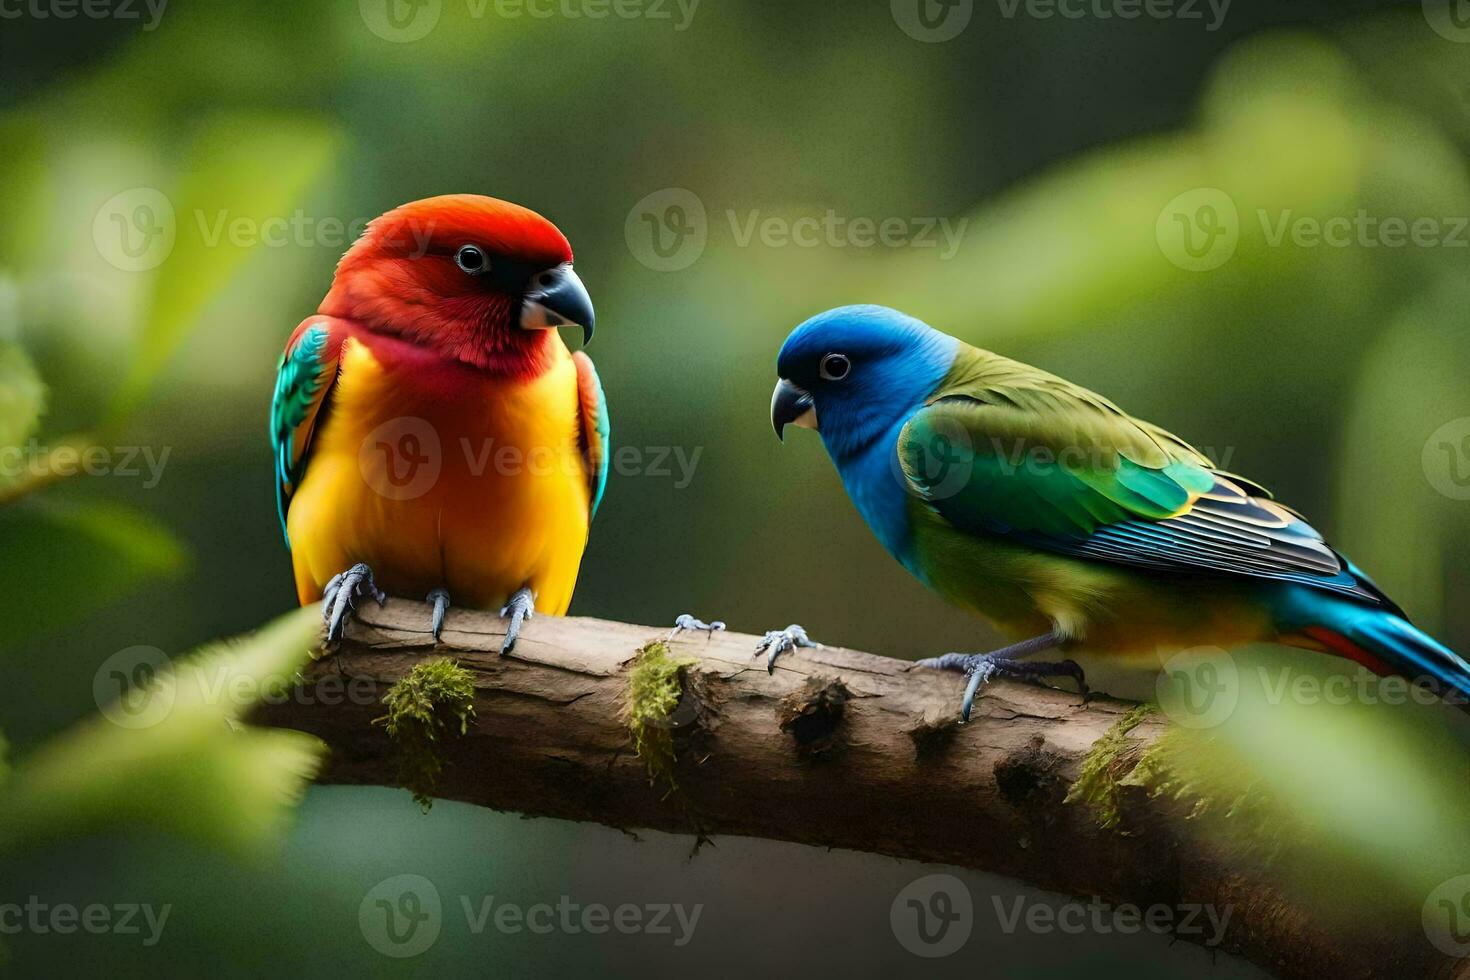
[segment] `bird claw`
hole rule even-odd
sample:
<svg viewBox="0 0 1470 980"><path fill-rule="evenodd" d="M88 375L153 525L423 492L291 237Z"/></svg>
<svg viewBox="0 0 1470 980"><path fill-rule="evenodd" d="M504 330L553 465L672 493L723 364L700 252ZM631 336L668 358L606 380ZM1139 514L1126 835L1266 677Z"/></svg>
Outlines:
<svg viewBox="0 0 1470 980"><path fill-rule="evenodd" d="M724 631L727 625L722 621L705 622L696 618L689 613L679 615L676 619L675 624L667 639L672 640L683 631L699 631L707 633L708 637L712 637L714 632Z"/></svg>
<svg viewBox="0 0 1470 980"><path fill-rule="evenodd" d="M451 604L450 595L445 588L440 587L432 590L426 597L426 601L432 603L434 608L431 628L433 637L436 643L440 641L447 610Z"/></svg>
<svg viewBox="0 0 1470 980"><path fill-rule="evenodd" d="M358 563L351 568L333 577L324 589L323 617L327 627L327 639L331 641L340 640L344 634L346 622L350 613L356 611L356 598L363 595L370 596L380 607L387 602L387 595L376 586L371 568L365 563Z"/></svg>
<svg viewBox="0 0 1470 980"><path fill-rule="evenodd" d="M755 656L767 651L767 665L768 673L773 673L776 661L781 653L800 647L821 649L821 644L811 640L804 628L797 624L792 624L783 630L768 630L756 645Z"/></svg>
<svg viewBox="0 0 1470 980"><path fill-rule="evenodd" d="M523 621L534 618L534 595L528 586L517 591L500 611L500 616L511 620L507 626L506 635L499 652L499 656L505 656L512 652L519 637Z"/></svg>
<svg viewBox="0 0 1470 980"><path fill-rule="evenodd" d="M995 654L972 654L951 653L918 661L915 666L933 669L950 670L966 673L968 680L961 706L961 721L969 722L974 701L981 685L996 677L1006 677L1044 686L1042 678L1066 676L1075 679L1084 697L1089 693L1083 670L1073 659L1056 662L1034 662L1008 658Z"/></svg>

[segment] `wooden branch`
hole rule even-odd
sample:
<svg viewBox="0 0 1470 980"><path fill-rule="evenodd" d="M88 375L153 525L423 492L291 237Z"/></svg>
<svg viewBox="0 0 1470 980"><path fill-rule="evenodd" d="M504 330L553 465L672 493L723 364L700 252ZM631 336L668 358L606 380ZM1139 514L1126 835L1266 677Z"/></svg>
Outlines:
<svg viewBox="0 0 1470 980"><path fill-rule="evenodd" d="M423 604L393 598L384 609L367 602L340 645L308 669L303 696L261 709L257 721L317 734L333 751L321 778L332 783L395 785L395 747L380 724L382 694L430 654L454 657L473 673L475 713L465 736L448 739L437 796L532 815L701 835L735 834L854 849L996 872L1065 893L1145 906L1212 905L1231 914L1223 948L1244 955L1280 976L1340 978L1453 975L1415 923L1330 926L1288 902L1260 870L1214 854L1183 826L1181 807L1135 786L1118 786L1118 827L1103 827L1093 807L1066 799L1087 756L1134 705L1001 681L982 690L970 724L957 724L962 676L912 668L907 662L831 647L783 656L773 676L753 656L754 636L682 634L670 644L672 655L694 659L683 675L683 698L672 718L678 791L651 786L645 763L634 754L623 715L632 663L643 646L669 630L580 618L539 617L529 622L512 656L498 657L503 623L491 614L452 609L441 645L427 634L431 611ZM1128 731L1109 770L1125 776L1166 727L1152 714Z"/></svg>

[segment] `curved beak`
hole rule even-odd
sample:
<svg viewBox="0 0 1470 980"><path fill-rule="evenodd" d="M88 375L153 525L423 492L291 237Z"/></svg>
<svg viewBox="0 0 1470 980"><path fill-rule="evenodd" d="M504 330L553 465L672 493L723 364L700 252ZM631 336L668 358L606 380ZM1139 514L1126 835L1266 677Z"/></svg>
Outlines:
<svg viewBox="0 0 1470 980"><path fill-rule="evenodd" d="M819 429L812 395L782 378L777 384L773 392L771 407L771 420L776 436L784 441L784 428L788 423L815 430Z"/></svg>
<svg viewBox="0 0 1470 980"><path fill-rule="evenodd" d="M592 339L595 327L595 316L591 300L583 284L570 264L565 264L533 276L530 287L523 297L520 324L522 329L548 329L563 326L580 326L584 333L584 345Z"/></svg>

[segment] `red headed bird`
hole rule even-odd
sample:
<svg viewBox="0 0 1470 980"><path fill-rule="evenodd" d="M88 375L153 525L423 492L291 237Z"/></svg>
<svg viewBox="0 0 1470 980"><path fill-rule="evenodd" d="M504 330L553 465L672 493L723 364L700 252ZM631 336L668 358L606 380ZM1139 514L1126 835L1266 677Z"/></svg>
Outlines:
<svg viewBox="0 0 1470 980"><path fill-rule="evenodd" d="M437 640L450 602L498 609L509 619L502 654L513 648L523 620L537 610L563 615L571 600L590 525L607 481L608 418L603 393L590 358L568 350L554 327L579 326L590 341L595 323L592 302L572 266L573 253L563 233L541 215L511 203L476 195L448 195L410 203L376 218L342 259L325 300L292 334L280 364L272 412L278 507L303 605L325 598L329 638L339 638L356 600L364 594L384 602L384 592L427 596L435 605L432 630Z"/></svg>

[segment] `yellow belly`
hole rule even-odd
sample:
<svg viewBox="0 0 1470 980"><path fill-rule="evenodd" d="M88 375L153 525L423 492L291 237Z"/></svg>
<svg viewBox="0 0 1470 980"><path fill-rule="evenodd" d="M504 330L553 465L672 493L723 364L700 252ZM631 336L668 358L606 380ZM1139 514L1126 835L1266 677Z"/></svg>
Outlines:
<svg viewBox="0 0 1470 980"><path fill-rule="evenodd" d="M1021 640L1055 630L1069 638L1069 651L1081 655L1101 655L1112 658L1166 656L1181 649L1203 646L1231 647L1275 638L1275 631L1257 594L1261 584L1246 578L1153 575L1130 567L1075 559L1017 545L987 536L960 534L922 511L915 518L914 533L929 560L926 565L931 586L952 602L986 617L1011 639Z"/></svg>
<svg viewBox="0 0 1470 980"><path fill-rule="evenodd" d="M350 341L343 348L341 372L326 421L317 431L307 472L291 502L287 520L298 592L303 604L317 601L330 578L359 561L372 567L379 587L393 594L420 598L436 587L447 588L455 604L496 609L523 585L534 590L537 610L560 616L570 604L589 527L590 483L580 447L580 416L575 365L562 345L551 368L533 381L498 380L455 368L453 383L426 383L420 372L380 362L362 342Z"/></svg>

